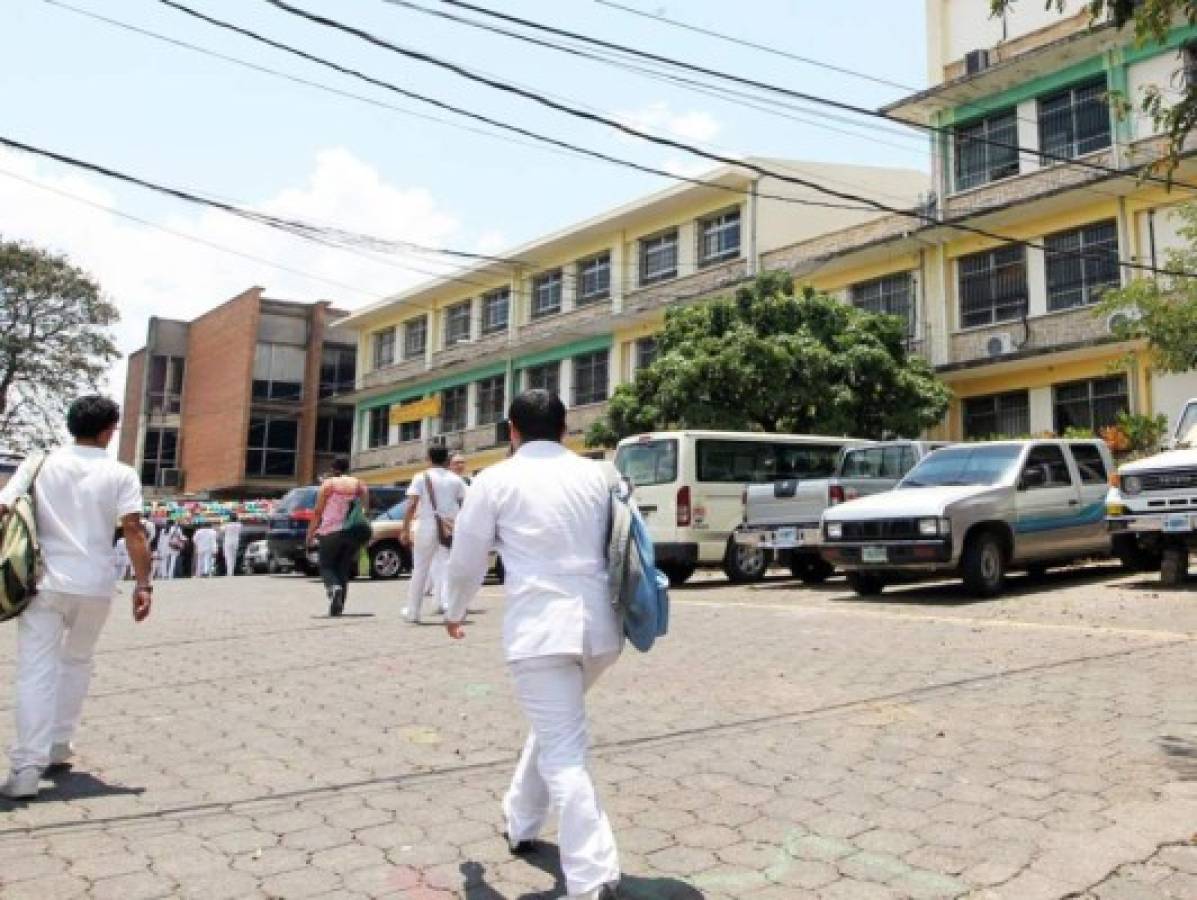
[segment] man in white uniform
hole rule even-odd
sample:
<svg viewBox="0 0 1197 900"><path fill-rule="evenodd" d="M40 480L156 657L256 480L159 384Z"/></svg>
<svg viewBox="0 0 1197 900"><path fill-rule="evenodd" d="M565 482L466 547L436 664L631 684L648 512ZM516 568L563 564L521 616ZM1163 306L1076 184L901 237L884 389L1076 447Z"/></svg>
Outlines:
<svg viewBox="0 0 1197 900"><path fill-rule="evenodd" d="M242 525L234 514L229 522L225 524L222 530L223 550L225 565L225 574L229 576L236 574L236 563L242 530Z"/></svg>
<svg viewBox="0 0 1197 900"><path fill-rule="evenodd" d="M212 573L213 563L217 547L217 536L215 530L208 525L204 525L195 532L193 538L196 562L196 568L195 573L197 577L210 577Z"/></svg>
<svg viewBox="0 0 1197 900"><path fill-rule="evenodd" d="M430 579L441 574L449 551L440 543L436 521L437 516L452 525L465 497L465 482L448 470L449 454L445 446L431 446L428 451L430 467L413 480L407 491L407 505L400 539L412 549L413 565L408 587L407 604L402 613L409 622L416 623L420 621L426 588ZM433 597L439 609L444 609L444 575L433 581Z"/></svg>
<svg viewBox="0 0 1197 900"><path fill-rule="evenodd" d="M125 580L128 576L130 568L130 557L128 551L126 538L122 537L118 538L113 548L113 567L116 580Z"/></svg>
<svg viewBox="0 0 1197 900"><path fill-rule="evenodd" d="M503 640L516 694L532 727L503 805L509 848L516 854L526 852L554 810L559 818L558 842L569 898L612 898L620 875L618 856L610 824L600 805L586 765L588 739L584 693L617 660L622 644L621 629L608 595L606 541L609 512L609 481L600 466L569 451L560 442L565 432L565 409L558 397L539 389L516 396L509 411L514 457L484 470L475 478L455 528L454 544L448 565L446 628L454 640L465 636L462 623L486 569L491 548L500 550L506 569Z"/></svg>
<svg viewBox="0 0 1197 900"><path fill-rule="evenodd" d="M172 522L169 526L161 529L158 543L160 571L158 577L168 579L174 578L179 556L185 545L185 537L181 528L177 523Z"/></svg>
<svg viewBox="0 0 1197 900"><path fill-rule="evenodd" d="M77 399L68 410L67 425L76 443L49 453L38 473L36 459L27 460L0 493L0 515L4 515L33 480L38 532L43 551L44 568L36 596L17 621L16 738L10 753L12 771L0 792L11 799L35 798L43 769L70 761L74 753L71 741L79 723L93 668L94 649L109 611L116 580L112 559L113 523L120 523L136 577L132 614L139 623L149 615L151 604L151 552L139 521L142 505L140 478L134 470L108 457L106 451L119 423L119 407L106 397L88 396Z"/></svg>

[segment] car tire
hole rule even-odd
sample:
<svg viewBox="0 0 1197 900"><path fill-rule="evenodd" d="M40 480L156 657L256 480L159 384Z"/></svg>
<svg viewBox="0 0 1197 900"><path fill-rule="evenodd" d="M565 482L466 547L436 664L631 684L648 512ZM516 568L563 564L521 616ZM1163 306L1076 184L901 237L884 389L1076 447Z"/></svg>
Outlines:
<svg viewBox="0 0 1197 900"><path fill-rule="evenodd" d="M977 534L970 538L965 548L962 561L962 571L964 584L968 592L975 597L984 598L994 597L1001 593L1005 575L1005 558L1003 546L997 535L988 531Z"/></svg>
<svg viewBox="0 0 1197 900"><path fill-rule="evenodd" d="M770 553L766 551L730 540L725 556L723 567L725 574L732 583L740 584L760 582L765 576L770 565Z"/></svg>
<svg viewBox="0 0 1197 900"><path fill-rule="evenodd" d="M1161 550L1156 549L1150 549L1141 545L1133 535L1123 535L1115 535L1113 550L1124 569L1129 572L1144 572L1157 571L1161 568L1162 556Z"/></svg>
<svg viewBox="0 0 1197 900"><path fill-rule="evenodd" d="M668 578L671 587L681 587L692 577L696 570L696 566L681 564L663 564L658 566L659 570Z"/></svg>
<svg viewBox="0 0 1197 900"><path fill-rule="evenodd" d="M1188 547L1173 545L1164 548L1162 555L1160 569L1160 577L1161 585L1165 587L1179 587L1187 580L1189 561Z"/></svg>
<svg viewBox="0 0 1197 900"><path fill-rule="evenodd" d="M834 566L822 559L816 559L807 562L804 570L800 573L796 573L803 583L809 585L817 585L825 583L835 572Z"/></svg>
<svg viewBox="0 0 1197 900"><path fill-rule="evenodd" d="M397 579L403 570L403 557L398 545L390 542L382 542L368 549L369 577L374 580L390 580Z"/></svg>
<svg viewBox="0 0 1197 900"><path fill-rule="evenodd" d="M879 596L884 592L885 582L880 576L866 572L853 571L847 573L846 577L849 585L858 596Z"/></svg>

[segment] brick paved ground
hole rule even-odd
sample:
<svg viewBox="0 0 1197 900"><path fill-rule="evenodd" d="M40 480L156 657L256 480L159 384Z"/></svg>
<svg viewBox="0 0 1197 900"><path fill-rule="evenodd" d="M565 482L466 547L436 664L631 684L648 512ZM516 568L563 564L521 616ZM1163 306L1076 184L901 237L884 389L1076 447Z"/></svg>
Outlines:
<svg viewBox="0 0 1197 900"><path fill-rule="evenodd" d="M632 898L815 897L1194 898L1197 883L1197 700L1194 693L1197 591L1166 592L1109 568L1019 582L1004 600L972 604L951 586L912 589L861 602L836 582L815 591L779 581L736 590L712 579L675 593L673 634L648 657L631 652L593 694L594 768L617 832ZM498 653L499 602L493 588L463 644L450 644L439 627L405 627L395 584L356 584L346 619L323 619L319 587L301 578L256 578L160 585L154 619L135 628L122 601L103 639L78 765L36 803L0 806L0 895L5 898L306 897L508 898L561 896L552 843L529 862L509 859L499 835L498 803L524 732ZM0 648L5 683L12 683L12 628ZM0 742L11 737L9 697L0 695Z"/></svg>

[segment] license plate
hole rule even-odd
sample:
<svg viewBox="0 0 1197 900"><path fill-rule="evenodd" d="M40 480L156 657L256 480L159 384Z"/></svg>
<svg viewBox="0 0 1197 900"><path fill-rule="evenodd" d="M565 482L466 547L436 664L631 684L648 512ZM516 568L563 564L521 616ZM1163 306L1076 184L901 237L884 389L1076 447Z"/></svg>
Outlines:
<svg viewBox="0 0 1197 900"><path fill-rule="evenodd" d="M884 547L871 547L867 546L862 548L861 553L861 559L863 563L885 563L888 559L887 549Z"/></svg>
<svg viewBox="0 0 1197 900"><path fill-rule="evenodd" d="M820 543L821 535L819 529L802 529L799 535L799 543L806 545L815 545Z"/></svg>
<svg viewBox="0 0 1197 900"><path fill-rule="evenodd" d="M798 533L798 529L794 527L783 527L777 529L774 538L775 545L782 548L790 548L798 546L802 541Z"/></svg>
<svg viewBox="0 0 1197 900"><path fill-rule="evenodd" d="M1192 520L1190 516L1186 514L1174 514L1165 516L1163 524L1163 531L1172 533L1192 531Z"/></svg>

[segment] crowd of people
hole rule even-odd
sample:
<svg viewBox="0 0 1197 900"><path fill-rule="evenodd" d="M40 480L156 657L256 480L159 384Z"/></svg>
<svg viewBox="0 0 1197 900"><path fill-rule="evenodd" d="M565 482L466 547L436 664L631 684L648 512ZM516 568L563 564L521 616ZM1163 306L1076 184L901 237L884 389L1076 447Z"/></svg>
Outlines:
<svg viewBox="0 0 1197 900"><path fill-rule="evenodd" d="M201 524L190 537L176 521L160 526L147 518L141 518L140 525L151 548L151 564L155 578L164 580L179 577L184 573L183 565L190 564L189 574L194 577L209 577L217 573L217 561L223 562L223 575L235 575L243 526L234 514L230 520L219 524ZM112 554L112 563L117 580L130 580L135 576L126 538L121 534L114 542ZM218 557L218 547L222 552Z"/></svg>
<svg viewBox="0 0 1197 900"><path fill-rule="evenodd" d="M464 477L464 460L431 446L428 469L411 483L401 538L413 551L413 568L403 617L418 624L431 602L440 610L449 639L463 640L468 611L496 552L504 559L506 604L501 646L530 730L500 810L509 849L515 856L530 852L552 813L557 813L560 860L570 898L614 898L620 872L614 836L587 769L588 735L584 695L618 658L624 639L609 593L606 551L613 474L563 446L567 411L555 394L533 389L514 398L509 411L512 447L510 458L479 473L472 481ZM44 569L35 597L17 620L16 737L10 753L11 771L0 792L11 799L34 799L46 768L69 763L93 668L94 651L118 581L133 572L132 615L140 623L151 614L154 576L170 579L176 572L188 540L177 524L157 531L143 519L140 478L106 453L119 424L120 408L108 398L87 395L72 403L66 423L75 443L24 463L0 493L0 520L25 492L33 496ZM368 536L369 487L348 473L348 460L338 460L319 490L308 540L315 541L331 616L342 614L355 557ZM202 526L192 537L197 575L210 576L217 549L223 546L227 572L234 571L241 524L232 520L220 530ZM112 523L121 524L114 562Z"/></svg>

